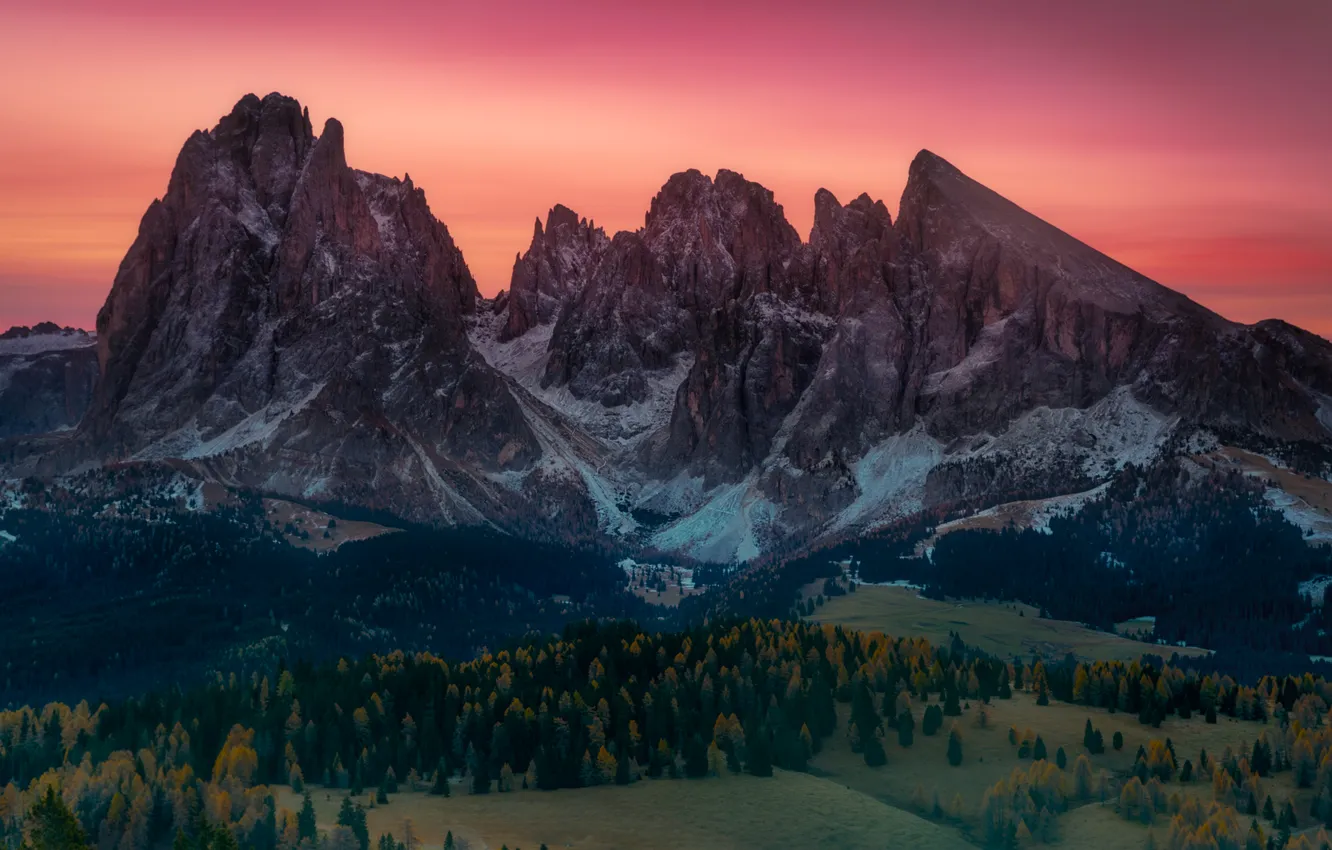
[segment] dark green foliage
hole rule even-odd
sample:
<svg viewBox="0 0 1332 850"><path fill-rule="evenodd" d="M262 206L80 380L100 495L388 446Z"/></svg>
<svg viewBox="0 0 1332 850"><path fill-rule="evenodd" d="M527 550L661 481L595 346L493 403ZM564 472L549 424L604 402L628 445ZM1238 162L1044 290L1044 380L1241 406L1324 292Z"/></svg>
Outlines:
<svg viewBox="0 0 1332 850"><path fill-rule="evenodd" d="M931 597L983 597L1034 603L1054 617L1088 623L1106 630L1149 609L1156 615L1154 638L1241 652L1296 650L1323 655L1332 645L1332 630L1313 627L1292 631L1289 625L1312 615L1316 626L1332 625L1332 608L1316 609L1298 592L1298 582L1329 570L1329 552L1308 543L1299 529L1264 501L1261 486L1236 470L1197 471L1173 460L1144 469L1128 465L1110 483L1107 493L1074 515L1053 518L1045 531L958 531L937 539L924 593ZM1253 582L1255 558L1262 561L1263 582Z"/></svg>
<svg viewBox="0 0 1332 850"><path fill-rule="evenodd" d="M1067 768L1067 756L1063 747L1059 746L1056 752L1055 763L1061 770Z"/></svg>
<svg viewBox="0 0 1332 850"><path fill-rule="evenodd" d="M338 825L346 827L351 831L357 840L360 850L369 850L370 840L365 811L349 797L344 797L341 804L337 820Z"/></svg>
<svg viewBox="0 0 1332 850"><path fill-rule="evenodd" d="M961 765L963 758L961 739L956 729L950 731L947 753L947 757L950 765L956 767Z"/></svg>
<svg viewBox="0 0 1332 850"><path fill-rule="evenodd" d="M25 660L0 677L0 703L133 693L176 682L194 682L224 653L243 646L253 668L272 668L279 657L255 649L276 641L289 656L315 660L395 650L429 650L463 657L479 645L495 645L531 630L556 632L571 620L593 615L650 618L657 614L623 588L623 574L607 556L468 528L437 530L417 528L345 545L324 555L291 546L268 528L260 499L243 496L235 506L204 512L183 511L156 493L155 473L131 467L113 472L124 481L101 498L54 487L30 508L1 510L3 528L19 540L0 547L0 596L11 611L24 610L25 618L0 618L0 646L24 645ZM114 499L121 503L120 518L93 515ZM556 593L573 598L571 603L551 600Z"/></svg>
<svg viewBox="0 0 1332 850"><path fill-rule="evenodd" d="M765 725L759 724L746 730L747 756L745 766L746 771L752 775L760 777L771 777L773 772L771 735Z"/></svg>
<svg viewBox="0 0 1332 850"><path fill-rule="evenodd" d="M897 730L899 747L911 747L914 741L914 731L915 723L914 718L909 711L904 711L898 718L895 725Z"/></svg>
<svg viewBox="0 0 1332 850"><path fill-rule="evenodd" d="M47 791L32 807L28 815L31 825L31 833L27 846L34 850L74 850L88 846L88 839L81 825L54 788L48 787Z"/></svg>
<svg viewBox="0 0 1332 850"><path fill-rule="evenodd" d="M928 737L936 734L943 724L943 713L937 704L931 704L926 706L923 717L922 724L922 733Z"/></svg>
<svg viewBox="0 0 1332 850"><path fill-rule="evenodd" d="M450 796L450 784L448 780L448 770L444 759L440 758L437 764L433 782L430 791L431 795L447 797Z"/></svg>
<svg viewBox="0 0 1332 850"><path fill-rule="evenodd" d="M863 746L863 755L866 765L872 767L878 767L887 763L887 757L881 742L877 735L872 735L865 742Z"/></svg>
<svg viewBox="0 0 1332 850"><path fill-rule="evenodd" d="M1272 768L1272 757L1271 748L1261 738L1254 741L1250 759L1250 768L1260 776L1265 777L1270 775Z"/></svg>
<svg viewBox="0 0 1332 850"><path fill-rule="evenodd" d="M1115 751L1121 751L1124 745L1124 739L1121 731L1117 730L1112 737L1112 746Z"/></svg>
<svg viewBox="0 0 1332 850"><path fill-rule="evenodd" d="M942 712L944 716L960 716L962 712L960 707L958 693L956 687L950 682L945 684L944 699L944 704Z"/></svg>
<svg viewBox="0 0 1332 850"><path fill-rule="evenodd" d="M303 795L303 802L297 818L299 836L303 839L313 839L317 837L316 818L311 796L308 792Z"/></svg>

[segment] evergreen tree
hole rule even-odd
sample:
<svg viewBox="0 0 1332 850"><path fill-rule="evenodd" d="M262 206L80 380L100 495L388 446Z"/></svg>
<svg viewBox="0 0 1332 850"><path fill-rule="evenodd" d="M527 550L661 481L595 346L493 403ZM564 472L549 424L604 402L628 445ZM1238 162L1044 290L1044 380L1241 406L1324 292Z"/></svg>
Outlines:
<svg viewBox="0 0 1332 850"><path fill-rule="evenodd" d="M309 839L313 840L317 839L316 817L311 796L307 791L303 797L303 803L297 819L298 827L298 834L301 839Z"/></svg>
<svg viewBox="0 0 1332 850"><path fill-rule="evenodd" d="M753 734L746 734L746 759L745 768L750 774L760 777L772 777L772 746L766 726L760 725L753 730Z"/></svg>
<svg viewBox="0 0 1332 850"><path fill-rule="evenodd" d="M1064 749L1061 745L1057 750L1055 760L1056 764L1061 770L1066 768L1067 764L1067 757Z"/></svg>
<svg viewBox="0 0 1332 850"><path fill-rule="evenodd" d="M350 830L355 837L361 850L369 850L370 838L365 812L359 805L355 804L351 797L343 797L337 820L337 824Z"/></svg>
<svg viewBox="0 0 1332 850"><path fill-rule="evenodd" d="M490 792L490 787L491 783L490 778L488 760L484 757L480 757L476 760L476 764L472 780L472 792L475 794L486 794Z"/></svg>
<svg viewBox="0 0 1332 850"><path fill-rule="evenodd" d="M872 767L876 767L881 766L887 763L887 757L882 745L877 735L872 735L864 742L863 749L863 755L866 765Z"/></svg>
<svg viewBox="0 0 1332 850"><path fill-rule="evenodd" d="M1117 730L1112 737L1112 746L1115 751L1121 751L1124 745L1124 738L1122 732Z"/></svg>
<svg viewBox="0 0 1332 850"><path fill-rule="evenodd" d="M447 797L450 796L449 778L445 760L441 757L438 762L430 792L431 795Z"/></svg>
<svg viewBox="0 0 1332 850"><path fill-rule="evenodd" d="M78 820L52 786L48 786L46 792L31 808L28 817L31 827L30 837L26 846L34 850L81 850L88 845L87 837Z"/></svg>
<svg viewBox="0 0 1332 850"><path fill-rule="evenodd" d="M1042 737L1038 735L1035 740L1033 751L1033 759L1039 761L1048 759L1047 749Z"/></svg>
<svg viewBox="0 0 1332 850"><path fill-rule="evenodd" d="M950 682L945 684L944 705L942 713L946 716L961 716L961 710L958 693L956 687Z"/></svg>
<svg viewBox="0 0 1332 850"><path fill-rule="evenodd" d="M912 746L914 739L914 731L915 723L912 715L909 711L903 713L897 718L896 725L899 746L906 748Z"/></svg>
<svg viewBox="0 0 1332 850"><path fill-rule="evenodd" d="M943 721L943 713L938 705L932 704L926 707L922 723L922 732L927 736L933 736L941 728Z"/></svg>
<svg viewBox="0 0 1332 850"><path fill-rule="evenodd" d="M961 765L963 758L961 739L960 733L955 725L950 729L947 752L947 757L950 765L956 767Z"/></svg>
<svg viewBox="0 0 1332 850"><path fill-rule="evenodd" d="M706 776L708 772L707 748L699 734L694 734L685 745L685 776L689 778L700 778Z"/></svg>

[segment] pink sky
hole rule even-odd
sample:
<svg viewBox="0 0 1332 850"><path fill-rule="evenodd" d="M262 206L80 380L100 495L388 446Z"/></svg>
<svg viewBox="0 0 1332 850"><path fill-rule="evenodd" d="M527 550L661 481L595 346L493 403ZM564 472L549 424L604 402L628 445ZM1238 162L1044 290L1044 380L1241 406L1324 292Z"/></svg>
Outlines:
<svg viewBox="0 0 1332 850"><path fill-rule="evenodd" d="M348 158L355 167L414 178L459 244L484 293L507 287L514 255L527 246L534 218L559 201L612 230L639 227L653 193L675 170L732 168L773 189L796 228L807 234L815 189L826 186L845 201L864 190L896 207L911 156L927 147L1019 204L1133 267L1239 321L1276 316L1332 335L1332 2L909 3L700 3L644 4L521 2L213 3L182 15L171 2L0 2L0 227L0 328L47 319L90 327L144 210L164 189L178 149L193 129L210 127L245 92L283 91L307 104L317 127L334 115L347 127Z"/></svg>

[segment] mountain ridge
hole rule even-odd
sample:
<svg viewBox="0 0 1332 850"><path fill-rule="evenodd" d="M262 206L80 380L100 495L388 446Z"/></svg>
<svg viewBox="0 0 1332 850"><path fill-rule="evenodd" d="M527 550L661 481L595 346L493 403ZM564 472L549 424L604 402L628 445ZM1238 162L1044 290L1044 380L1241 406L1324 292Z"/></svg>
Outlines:
<svg viewBox="0 0 1332 850"><path fill-rule="evenodd" d="M59 445L11 448L10 472L50 473L118 460L185 461L220 483L392 511L421 522L492 524L514 533L671 551L706 560L739 560L957 507L1093 487L1115 469L1226 434L1327 447L1332 436L1332 344L1282 322L1240 326L1133 271L993 192L928 150L914 158L895 221L884 203L863 193L845 204L820 188L808 240L797 234L770 190L732 171L676 173L651 200L641 228L610 235L563 204L553 206L515 261L510 287L492 300L481 298L460 251L412 182L354 170L345 161L342 124L330 118L318 137L295 99L245 96L213 130L193 133L179 155L165 196L150 206L97 321L98 379L88 415Z"/></svg>

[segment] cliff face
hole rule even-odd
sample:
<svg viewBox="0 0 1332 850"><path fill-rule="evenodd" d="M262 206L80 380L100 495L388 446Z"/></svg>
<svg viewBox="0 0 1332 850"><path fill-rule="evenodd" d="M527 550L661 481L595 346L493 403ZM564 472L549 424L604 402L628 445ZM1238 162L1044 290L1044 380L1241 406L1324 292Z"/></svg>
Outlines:
<svg viewBox="0 0 1332 850"><path fill-rule="evenodd" d="M563 205L538 222L503 298L482 303L461 254L412 181L355 171L345 161L342 126L330 119L318 136L295 100L247 96L211 131L195 133L184 146L164 197L149 208L97 320L97 388L76 435L35 463L40 447L8 452L37 470L132 458L191 464L199 475L264 490L362 504L433 522L489 522L523 533L653 546L711 559L745 558L819 538L851 534L925 511L1091 488L1118 467L1225 437L1326 446L1332 441L1332 345L1280 321L1238 326L1132 271L1017 207L927 151L913 161L896 222L883 202L862 195L845 204L821 189L809 240L799 238L770 191L734 172L675 174L652 200L642 228L610 236ZM65 416L43 419L57 428L77 420L78 366L61 365L71 386Z"/></svg>
<svg viewBox="0 0 1332 850"><path fill-rule="evenodd" d="M34 328L14 327L0 335L0 438L39 434L70 429L78 425L91 401L98 372L94 336L83 331L43 323Z"/></svg>

